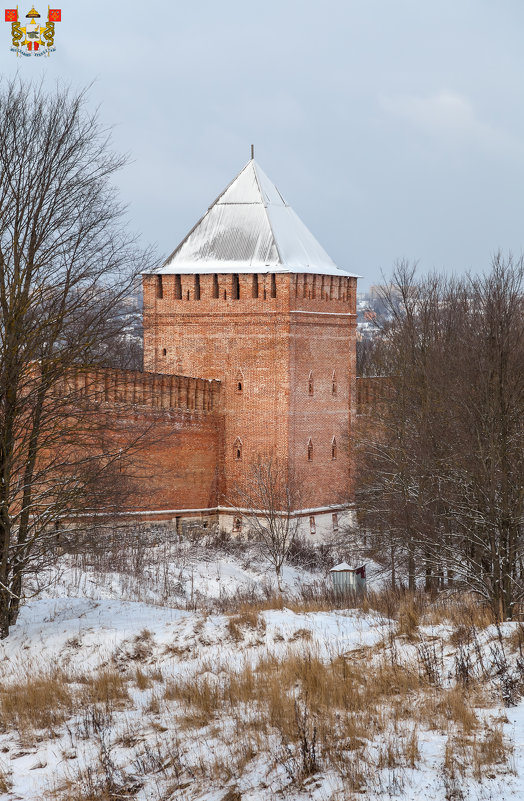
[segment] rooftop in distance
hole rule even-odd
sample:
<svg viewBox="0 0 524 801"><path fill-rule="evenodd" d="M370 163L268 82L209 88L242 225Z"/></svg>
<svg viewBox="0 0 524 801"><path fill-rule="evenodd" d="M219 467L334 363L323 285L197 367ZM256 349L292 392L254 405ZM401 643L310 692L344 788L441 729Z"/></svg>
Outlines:
<svg viewBox="0 0 524 801"><path fill-rule="evenodd" d="M207 212L172 253L158 272L162 274L225 273L312 273L347 277L353 274L339 268L284 199L278 190L252 158L231 183L209 208Z"/></svg>

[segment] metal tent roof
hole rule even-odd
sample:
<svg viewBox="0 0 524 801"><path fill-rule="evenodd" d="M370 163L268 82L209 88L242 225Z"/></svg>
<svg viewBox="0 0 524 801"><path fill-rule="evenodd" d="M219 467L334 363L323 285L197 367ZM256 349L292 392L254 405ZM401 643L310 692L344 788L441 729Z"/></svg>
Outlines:
<svg viewBox="0 0 524 801"><path fill-rule="evenodd" d="M210 207L207 212L172 253L158 272L165 274L278 272L283 273L309 273L344 276L354 275L337 266L284 199L278 190L252 158L239 174Z"/></svg>

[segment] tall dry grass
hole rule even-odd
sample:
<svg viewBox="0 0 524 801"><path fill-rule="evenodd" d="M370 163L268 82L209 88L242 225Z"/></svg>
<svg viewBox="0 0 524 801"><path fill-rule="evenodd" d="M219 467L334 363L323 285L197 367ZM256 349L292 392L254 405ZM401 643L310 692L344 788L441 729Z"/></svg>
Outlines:
<svg viewBox="0 0 524 801"><path fill-rule="evenodd" d="M491 609L470 593L460 592L432 594L421 591L411 592L404 590L385 588L379 591L370 590L366 593L342 592L335 590L321 580L300 587L295 593L289 595L271 592L262 598L247 597L242 591L232 596L226 596L216 601L215 610L231 616L239 615L247 618L263 611L289 609L295 613L304 613L352 609L366 613L375 613L383 619L397 621L398 632L409 637L416 634L419 626L446 624L454 628L473 626L481 630L495 622ZM524 633L521 640L524 644Z"/></svg>
<svg viewBox="0 0 524 801"><path fill-rule="evenodd" d="M422 669L419 658L399 658L399 644L406 643L406 632L399 626L390 628L390 641L331 659L321 658L312 643L304 642L301 649L291 647L284 653L266 653L254 664L247 662L241 670L235 671L223 666L216 668L211 681L208 670L202 678L167 680L162 703L165 711L175 709L184 730L214 732L224 720L233 721L237 742L252 742L252 736L262 737L267 743L275 735L281 744L280 751L273 749L274 764L284 766L287 775L299 786L312 773L329 768L336 770L349 793L371 790L382 771L392 771L400 783L407 769L415 769L420 761L419 737L421 732L431 730L449 741L442 760L447 782L458 783L467 772L476 777L483 775L488 764L506 765L512 751L499 728L493 729L489 717L477 713L478 706L488 707L493 704L493 686L483 673L472 675L470 682L450 682L444 664L435 650L426 652L436 661L432 669ZM408 643L416 639L415 633L423 614L408 607L406 615L417 623L415 630L409 622ZM250 759L251 750L247 749L243 756L236 752L235 759L244 766ZM251 617L249 627L256 626L256 617ZM472 638L471 648L477 647L477 640Z"/></svg>
<svg viewBox="0 0 524 801"><path fill-rule="evenodd" d="M11 788L12 784L9 771L1 762L0 765L0 793L7 794Z"/></svg>
<svg viewBox="0 0 524 801"><path fill-rule="evenodd" d="M116 669L105 668L100 671L92 675L83 677L83 690L81 694L81 701L82 705L87 707L99 704L103 705L107 710L118 706L123 707L129 702L128 685L127 679Z"/></svg>
<svg viewBox="0 0 524 801"><path fill-rule="evenodd" d="M1 686L0 691L0 732L15 729L22 738L36 729L45 729L50 731L59 726L72 714L76 707L74 694L70 686L70 677L60 669L40 675L27 676L23 681Z"/></svg>
<svg viewBox="0 0 524 801"><path fill-rule="evenodd" d="M114 799L137 792L152 776L161 777L177 796L186 781L229 786L236 794L235 783L263 754L269 772L285 785L302 787L318 772L334 772L347 799L356 794L399 792L409 772L421 766L420 738L430 731L442 744L442 771L449 798L459 798L466 776L479 781L508 767L512 751L500 724L493 725L487 710L494 704L496 681L487 661L478 666L482 637L476 632L489 624L490 615L465 595L430 600L424 595L387 591L362 597L346 597L357 610L376 612L380 623L389 621L384 639L376 645L328 657L304 631L284 649L280 644L273 653L265 642L264 609L290 605L297 613L332 608L329 594L316 593L291 602L270 597L251 605L243 600L227 614L225 648L245 649L246 661L240 670L227 664L199 663L200 675L189 673L167 678L170 653L176 666L187 647L170 648L163 671L145 665L156 650L152 634L145 629L131 640L126 660L111 662L92 675L72 676L59 669L0 688L0 731L14 730L27 739L37 730L68 731L82 739L99 743L99 756L55 792L55 798L79 801ZM510 654L523 651L520 633L507 642L507 653L501 638L496 641L500 664L510 663ZM116 767L113 749L128 749L138 770L125 772ZM439 641L422 627L442 623L450 627ZM138 732L124 721L127 713L140 709ZM158 752L144 745L152 731L158 734ZM173 732L187 748L178 745L173 757Z"/></svg>

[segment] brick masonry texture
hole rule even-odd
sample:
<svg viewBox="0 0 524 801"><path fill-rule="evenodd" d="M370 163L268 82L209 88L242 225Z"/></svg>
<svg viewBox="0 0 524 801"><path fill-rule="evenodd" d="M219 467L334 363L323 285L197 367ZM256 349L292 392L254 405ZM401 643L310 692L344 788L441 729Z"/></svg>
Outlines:
<svg viewBox="0 0 524 801"><path fill-rule="evenodd" d="M133 512L148 511L164 511L187 509L215 509L218 504L218 466L220 459L222 433L222 418L218 415L180 409L164 410L143 409L130 411L121 410L119 422L127 440L134 431L144 434L145 448L139 449L135 462L135 492L129 505ZM169 513L155 516L171 519L173 515Z"/></svg>
<svg viewBox="0 0 524 801"><path fill-rule="evenodd" d="M78 399L85 397L94 402L122 403L160 409L172 409L177 408L198 411L218 411L220 407L220 382L171 374L167 375L150 372L144 372L107 368L100 369L84 368L71 368L64 379L54 386L55 395L75 393Z"/></svg>
<svg viewBox="0 0 524 801"><path fill-rule="evenodd" d="M153 275L144 277L144 370L159 375L192 376L220 381L221 391L216 393L217 459L214 474L220 504L235 500L235 488L243 484L254 461L271 455L285 461L302 487L302 508L317 508L349 501L352 477L351 432L355 394L356 279L303 274L222 274L214 275ZM196 471L199 458L206 461L209 454L197 453L193 462ZM180 458L189 457L182 448ZM166 474L170 463L166 452Z"/></svg>
<svg viewBox="0 0 524 801"><path fill-rule="evenodd" d="M356 380L356 411L357 415L369 414L374 409L387 402L388 398L391 398L394 390L394 386L390 377L380 376L373 376L369 377L358 377Z"/></svg>
<svg viewBox="0 0 524 801"><path fill-rule="evenodd" d="M54 393L76 399L79 404L88 403L98 416L101 425L110 438L107 444L112 452L121 447L125 457L125 474L130 477L129 494L118 513L140 516L143 512L155 511L160 513L146 519L172 519L169 510L192 509L217 509L219 497L219 468L222 458L224 430L220 383L192 377L111 369L78 369L70 371L65 379L54 386Z"/></svg>

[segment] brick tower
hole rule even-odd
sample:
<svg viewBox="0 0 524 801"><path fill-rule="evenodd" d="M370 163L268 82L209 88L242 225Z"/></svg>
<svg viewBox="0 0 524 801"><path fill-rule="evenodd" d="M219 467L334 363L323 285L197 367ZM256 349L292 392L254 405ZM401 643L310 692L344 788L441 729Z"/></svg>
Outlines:
<svg viewBox="0 0 524 801"><path fill-rule="evenodd" d="M304 531L319 534L339 524L340 515L351 505L351 428L355 375L356 277L338 268L286 202L253 158L208 210L157 273L144 275L144 369L157 373L170 373L221 380L224 418L224 443L218 471L221 491L221 524L227 527L233 522L227 504L257 458L273 455L291 467L301 486Z"/></svg>

